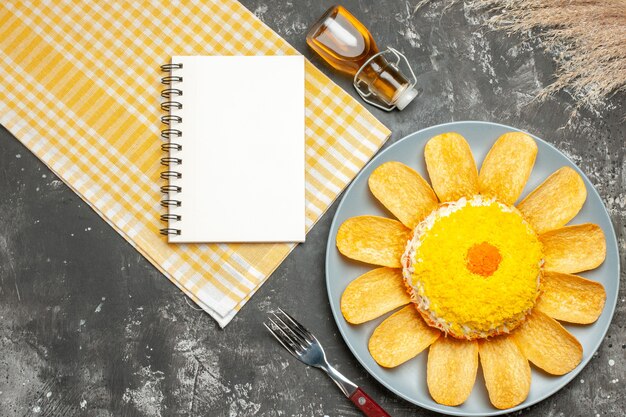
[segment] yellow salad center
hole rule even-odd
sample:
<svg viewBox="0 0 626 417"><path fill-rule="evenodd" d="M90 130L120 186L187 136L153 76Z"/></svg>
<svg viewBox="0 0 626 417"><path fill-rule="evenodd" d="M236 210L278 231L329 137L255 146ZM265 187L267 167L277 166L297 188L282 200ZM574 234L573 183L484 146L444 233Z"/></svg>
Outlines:
<svg viewBox="0 0 626 417"><path fill-rule="evenodd" d="M536 234L515 208L478 196L468 200L463 198L457 202L445 205L432 213L418 225L403 258L404 276L421 313L429 323L457 337L473 339L510 331L522 322L537 300L542 261L542 246Z"/></svg>

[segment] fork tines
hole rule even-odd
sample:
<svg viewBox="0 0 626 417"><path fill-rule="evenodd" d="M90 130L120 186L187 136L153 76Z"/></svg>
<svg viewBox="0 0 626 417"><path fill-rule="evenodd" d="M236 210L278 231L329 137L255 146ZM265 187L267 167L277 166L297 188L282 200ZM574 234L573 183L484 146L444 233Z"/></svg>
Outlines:
<svg viewBox="0 0 626 417"><path fill-rule="evenodd" d="M273 312L268 319L270 324L266 322L263 324L282 345L293 355L297 357L303 353L306 349L314 343L315 337L304 327L288 314L279 308L277 312Z"/></svg>

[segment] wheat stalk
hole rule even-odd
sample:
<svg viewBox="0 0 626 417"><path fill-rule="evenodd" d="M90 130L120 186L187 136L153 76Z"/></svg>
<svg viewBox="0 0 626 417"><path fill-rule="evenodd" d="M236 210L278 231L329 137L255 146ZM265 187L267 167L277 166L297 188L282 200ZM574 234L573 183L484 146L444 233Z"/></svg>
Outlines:
<svg viewBox="0 0 626 417"><path fill-rule="evenodd" d="M626 0L467 0L466 3L472 8L492 11L488 22L492 27L504 29L510 33L528 32L537 34L547 49L555 52L557 66L556 81L544 90L543 94L549 94L567 87L583 105L594 106L613 94L626 90Z"/></svg>

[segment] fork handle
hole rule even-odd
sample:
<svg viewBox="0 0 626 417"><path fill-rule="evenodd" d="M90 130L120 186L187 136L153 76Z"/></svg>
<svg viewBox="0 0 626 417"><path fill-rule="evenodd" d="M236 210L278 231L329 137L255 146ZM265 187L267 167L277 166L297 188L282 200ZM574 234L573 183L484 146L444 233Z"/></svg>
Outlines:
<svg viewBox="0 0 626 417"><path fill-rule="evenodd" d="M392 417L379 405L367 394L359 387L348 398L362 411L365 416L370 417Z"/></svg>

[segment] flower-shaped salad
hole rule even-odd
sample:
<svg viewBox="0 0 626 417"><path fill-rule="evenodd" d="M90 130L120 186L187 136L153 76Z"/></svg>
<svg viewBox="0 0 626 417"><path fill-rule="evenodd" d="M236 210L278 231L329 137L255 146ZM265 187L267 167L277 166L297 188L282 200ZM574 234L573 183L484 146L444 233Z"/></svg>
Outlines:
<svg viewBox="0 0 626 417"><path fill-rule="evenodd" d="M369 342L369 351L378 364L384 367L398 366L428 348L427 383L431 396L439 403L452 406L462 404L470 396L480 361L491 403L500 410L513 407L526 399L530 389L531 373L529 362L551 374L562 375L574 369L582 360L582 346L558 321L581 324L593 323L602 312L606 296L602 284L572 274L598 267L605 260L606 246L603 230L595 224L566 225L581 209L586 199L586 187L580 175L569 167L560 168L516 205L532 170L537 153L537 145L531 137L521 132L503 134L492 147L478 172L469 145L461 135L454 133L441 134L429 140L424 151L426 164L433 188L416 171L399 162L387 162L375 169L368 182L371 192L398 220L374 216L359 216L348 219L340 226L336 239L338 250L347 257L382 267L368 272L349 283L342 296L340 309L348 323L358 324L377 318L401 306L405 306L384 320L374 331Z"/></svg>

